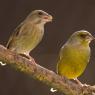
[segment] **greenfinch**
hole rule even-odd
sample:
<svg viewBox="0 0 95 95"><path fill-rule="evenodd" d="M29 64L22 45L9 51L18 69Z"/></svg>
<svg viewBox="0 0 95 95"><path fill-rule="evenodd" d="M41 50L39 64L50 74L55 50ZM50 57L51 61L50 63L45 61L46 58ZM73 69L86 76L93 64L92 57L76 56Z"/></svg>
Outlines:
<svg viewBox="0 0 95 95"><path fill-rule="evenodd" d="M31 52L41 41L43 37L44 33L44 26L47 22L51 22L52 20L52 16L44 11L40 10L35 10L31 12L22 23L18 26L10 37L10 38L6 46L9 50L16 52L16 53L24 55L29 57L30 50Z"/></svg>
<svg viewBox="0 0 95 95"><path fill-rule="evenodd" d="M78 31L72 34L70 38L68 40L62 47L59 54L57 65L57 72L60 76L64 76L69 79L73 79L77 81L76 82L80 85L83 86L83 84L76 78L78 77L83 73L86 67L89 62L90 57L91 53L89 45L90 42L95 39L89 32L84 30L79 30L81 31ZM51 92L55 92L58 90L51 88L50 90Z"/></svg>
<svg viewBox="0 0 95 95"><path fill-rule="evenodd" d="M89 45L89 44L94 38L89 32L84 30L79 30L81 31L78 31L72 34L70 38L68 40L62 47L60 51L58 63L57 61L57 72L59 75L67 77L69 79L73 79L78 81L76 82L80 82L77 80L77 76L78 77L83 73L86 68L86 67L89 62L90 57L91 53L91 51Z"/></svg>

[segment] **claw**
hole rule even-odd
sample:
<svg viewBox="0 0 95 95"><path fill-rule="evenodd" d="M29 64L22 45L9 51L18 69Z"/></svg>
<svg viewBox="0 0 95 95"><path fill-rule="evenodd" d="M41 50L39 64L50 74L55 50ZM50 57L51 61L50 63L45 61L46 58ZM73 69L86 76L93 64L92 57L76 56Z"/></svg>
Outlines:
<svg viewBox="0 0 95 95"><path fill-rule="evenodd" d="M21 55L21 56L26 58L29 59L29 61L30 61L34 64L36 64L35 60L29 55L27 54L18 54Z"/></svg>
<svg viewBox="0 0 95 95"><path fill-rule="evenodd" d="M82 84L77 78L75 79L74 79L77 83L78 84L83 87L87 87L90 86L86 84Z"/></svg>

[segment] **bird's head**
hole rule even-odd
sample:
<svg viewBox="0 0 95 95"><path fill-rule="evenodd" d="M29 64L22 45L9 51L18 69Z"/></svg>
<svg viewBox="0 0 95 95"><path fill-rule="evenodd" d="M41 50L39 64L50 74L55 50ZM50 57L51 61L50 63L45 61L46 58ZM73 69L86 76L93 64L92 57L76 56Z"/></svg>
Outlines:
<svg viewBox="0 0 95 95"><path fill-rule="evenodd" d="M48 22L51 22L52 20L52 16L46 12L41 10L35 10L33 11L28 15L27 20L33 23L40 24L44 24Z"/></svg>
<svg viewBox="0 0 95 95"><path fill-rule="evenodd" d="M90 42L95 39L91 34L92 33L87 32L89 31L83 30L79 30L81 31L78 31L72 34L72 35L69 40L70 42L78 44L82 44L89 45Z"/></svg>

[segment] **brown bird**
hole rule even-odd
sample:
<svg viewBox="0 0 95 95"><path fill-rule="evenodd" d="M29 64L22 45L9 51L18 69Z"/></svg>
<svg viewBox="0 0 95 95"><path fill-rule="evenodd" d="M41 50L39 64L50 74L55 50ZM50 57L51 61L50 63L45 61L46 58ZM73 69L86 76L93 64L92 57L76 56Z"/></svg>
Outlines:
<svg viewBox="0 0 95 95"><path fill-rule="evenodd" d="M29 54L30 52L31 51L40 43L43 37L44 33L44 26L47 22L51 22L52 20L52 16L44 11L40 10L34 10L34 11L30 13L22 23L18 26L10 37L10 38L6 46L6 47L12 51L16 52L17 53L25 56L29 58L31 58Z"/></svg>

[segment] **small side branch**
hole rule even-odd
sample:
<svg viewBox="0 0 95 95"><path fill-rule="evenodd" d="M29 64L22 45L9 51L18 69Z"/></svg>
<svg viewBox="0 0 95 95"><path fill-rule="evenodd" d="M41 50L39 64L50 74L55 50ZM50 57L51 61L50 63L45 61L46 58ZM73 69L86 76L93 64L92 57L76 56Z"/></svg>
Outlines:
<svg viewBox="0 0 95 95"><path fill-rule="evenodd" d="M66 94L67 95L95 95L95 86L90 86L90 85L86 87L83 87L71 81L64 77L61 77L52 71L49 70L39 65L34 63L34 61L30 61L27 59L19 55L14 53L9 50L7 50L4 46L0 45L0 59L1 61L11 65L14 69L17 69L22 72L30 76L30 77L34 77L33 78L38 80L49 86L54 88Z"/></svg>

